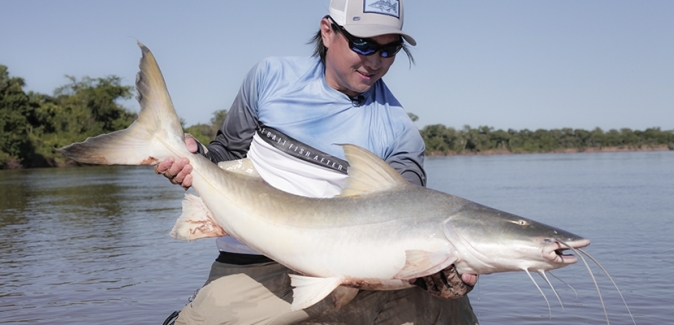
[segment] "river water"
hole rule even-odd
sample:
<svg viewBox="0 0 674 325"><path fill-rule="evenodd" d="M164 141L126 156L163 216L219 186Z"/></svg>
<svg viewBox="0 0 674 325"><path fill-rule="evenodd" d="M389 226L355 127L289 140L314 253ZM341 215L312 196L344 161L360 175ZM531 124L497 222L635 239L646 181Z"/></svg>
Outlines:
<svg viewBox="0 0 674 325"><path fill-rule="evenodd" d="M201 286L217 253L212 239L189 242L176 241L167 235L180 213L184 191L156 175L147 167L93 167L77 168L0 171L0 324L161 324L171 311L181 308L195 289ZM674 238L674 152L652 152L430 157L426 163L430 187L567 230L593 240L586 250L606 268L618 285L637 324L671 324L674 317ZM597 291L585 266L580 263L552 272L564 282L549 276L563 303L563 308L548 285L536 273L532 275L550 302L550 309L544 297L524 272L484 275L469 296L481 324L607 324ZM599 268L591 264L612 324L633 324L617 291Z"/></svg>

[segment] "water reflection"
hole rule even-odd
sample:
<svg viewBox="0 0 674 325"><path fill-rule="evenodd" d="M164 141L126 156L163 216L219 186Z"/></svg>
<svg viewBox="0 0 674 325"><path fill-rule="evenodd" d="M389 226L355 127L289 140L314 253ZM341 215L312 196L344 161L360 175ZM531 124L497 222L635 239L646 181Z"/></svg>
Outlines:
<svg viewBox="0 0 674 325"><path fill-rule="evenodd" d="M180 212L180 202L184 191L167 185L161 177L153 177L149 168L109 167L50 169L0 172L0 263L2 267L0 274L0 318L7 321L38 323L64 322L69 318L81 323L105 323L106 317L112 322L122 305L134 306L142 295L136 295L135 286L143 286L145 290L152 289L147 285L159 272L154 269L170 266L176 252L164 249L177 243L166 235ZM156 311L152 318L155 322L180 304L173 302ZM197 288L206 276L206 271L196 274L192 287ZM147 314L142 313L133 318L141 321ZM176 294L173 298L184 302L184 296ZM216 251L211 245L207 245L210 253ZM204 259L203 268L207 267L209 262ZM158 301L164 296L157 293Z"/></svg>

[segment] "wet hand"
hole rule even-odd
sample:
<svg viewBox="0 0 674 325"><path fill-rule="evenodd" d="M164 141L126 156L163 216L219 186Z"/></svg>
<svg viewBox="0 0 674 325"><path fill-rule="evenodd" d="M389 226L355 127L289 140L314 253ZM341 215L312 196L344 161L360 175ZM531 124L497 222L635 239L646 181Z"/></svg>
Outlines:
<svg viewBox="0 0 674 325"><path fill-rule="evenodd" d="M187 158L182 157L176 161L174 157L169 157L154 167L156 173L163 175L170 180L172 184L177 184L186 189L192 186L192 167ZM190 135L185 133L185 143L189 151L193 153L197 152L197 141Z"/></svg>
<svg viewBox="0 0 674 325"><path fill-rule="evenodd" d="M410 280L410 283L416 285L437 297L448 299L456 299L464 296L472 290L479 276L472 274L467 274L459 275L453 265L435 274L424 277Z"/></svg>

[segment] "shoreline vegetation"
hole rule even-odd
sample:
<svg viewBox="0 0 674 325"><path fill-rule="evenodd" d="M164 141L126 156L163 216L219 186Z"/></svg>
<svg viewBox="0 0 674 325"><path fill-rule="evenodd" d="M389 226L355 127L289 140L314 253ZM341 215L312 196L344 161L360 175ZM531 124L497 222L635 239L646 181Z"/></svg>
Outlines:
<svg viewBox="0 0 674 325"><path fill-rule="evenodd" d="M441 152L426 152L426 157L453 156L460 156L501 155L531 154L560 153L597 153L620 152L638 152L645 151L643 152L656 151L670 151L674 150L664 144L659 146L645 147L636 148L638 147L615 147L593 148L574 148L559 150L555 150L547 152L515 153L503 149L497 150L489 150L481 152L454 153L450 152L445 153Z"/></svg>
<svg viewBox="0 0 674 325"><path fill-rule="evenodd" d="M11 77L6 66L0 64L0 169L12 169L73 166L78 164L58 154L54 149L94 136L127 128L138 116L120 105L118 101L132 98L134 87L121 85L121 78L114 76L99 78L85 77L79 80L71 76L65 76L70 82L56 89L52 95L24 91L25 81L19 77ZM427 156L470 155L493 155L539 153L604 152L674 150L674 130L662 130L658 127L650 128L643 131L625 128L618 130L613 129L605 131L599 128L588 130L566 128L549 130L503 130L485 126L473 128L467 125L459 130L436 123L423 127L420 132L425 142ZM199 124L187 127L183 124L184 129L202 143L209 143L225 119L227 110L217 110L208 124ZM409 114L413 121L419 119L415 114Z"/></svg>
<svg viewBox="0 0 674 325"><path fill-rule="evenodd" d="M664 131L657 127L647 129L643 131L624 128L619 130L613 129L604 132L600 127L590 131L579 129L564 128L548 130L540 129L533 131L527 129L521 130L495 130L491 127L483 126L472 128L467 125L461 130L438 124L426 126L420 130L426 144L426 155L431 156L456 155L484 155L507 154L549 153L617 152L640 151L659 151L674 150L674 130Z"/></svg>

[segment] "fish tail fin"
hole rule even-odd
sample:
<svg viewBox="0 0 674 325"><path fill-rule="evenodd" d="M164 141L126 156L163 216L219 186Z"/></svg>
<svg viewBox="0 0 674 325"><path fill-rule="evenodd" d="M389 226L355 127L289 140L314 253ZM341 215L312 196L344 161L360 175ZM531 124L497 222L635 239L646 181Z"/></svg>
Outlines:
<svg viewBox="0 0 674 325"><path fill-rule="evenodd" d="M304 276L293 274L289 274L293 288L293 301L291 305L291 310L293 311L307 308L317 303L335 290L341 283L341 279L336 277L323 278Z"/></svg>
<svg viewBox="0 0 674 325"><path fill-rule="evenodd" d="M174 108L161 72L153 55L147 47L138 42L142 55L136 80L137 99L141 107L137 120L126 129L89 138L83 142L71 144L56 150L68 158L82 163L110 165L153 165L170 156L184 156L189 153L184 143L184 135L180 121Z"/></svg>

